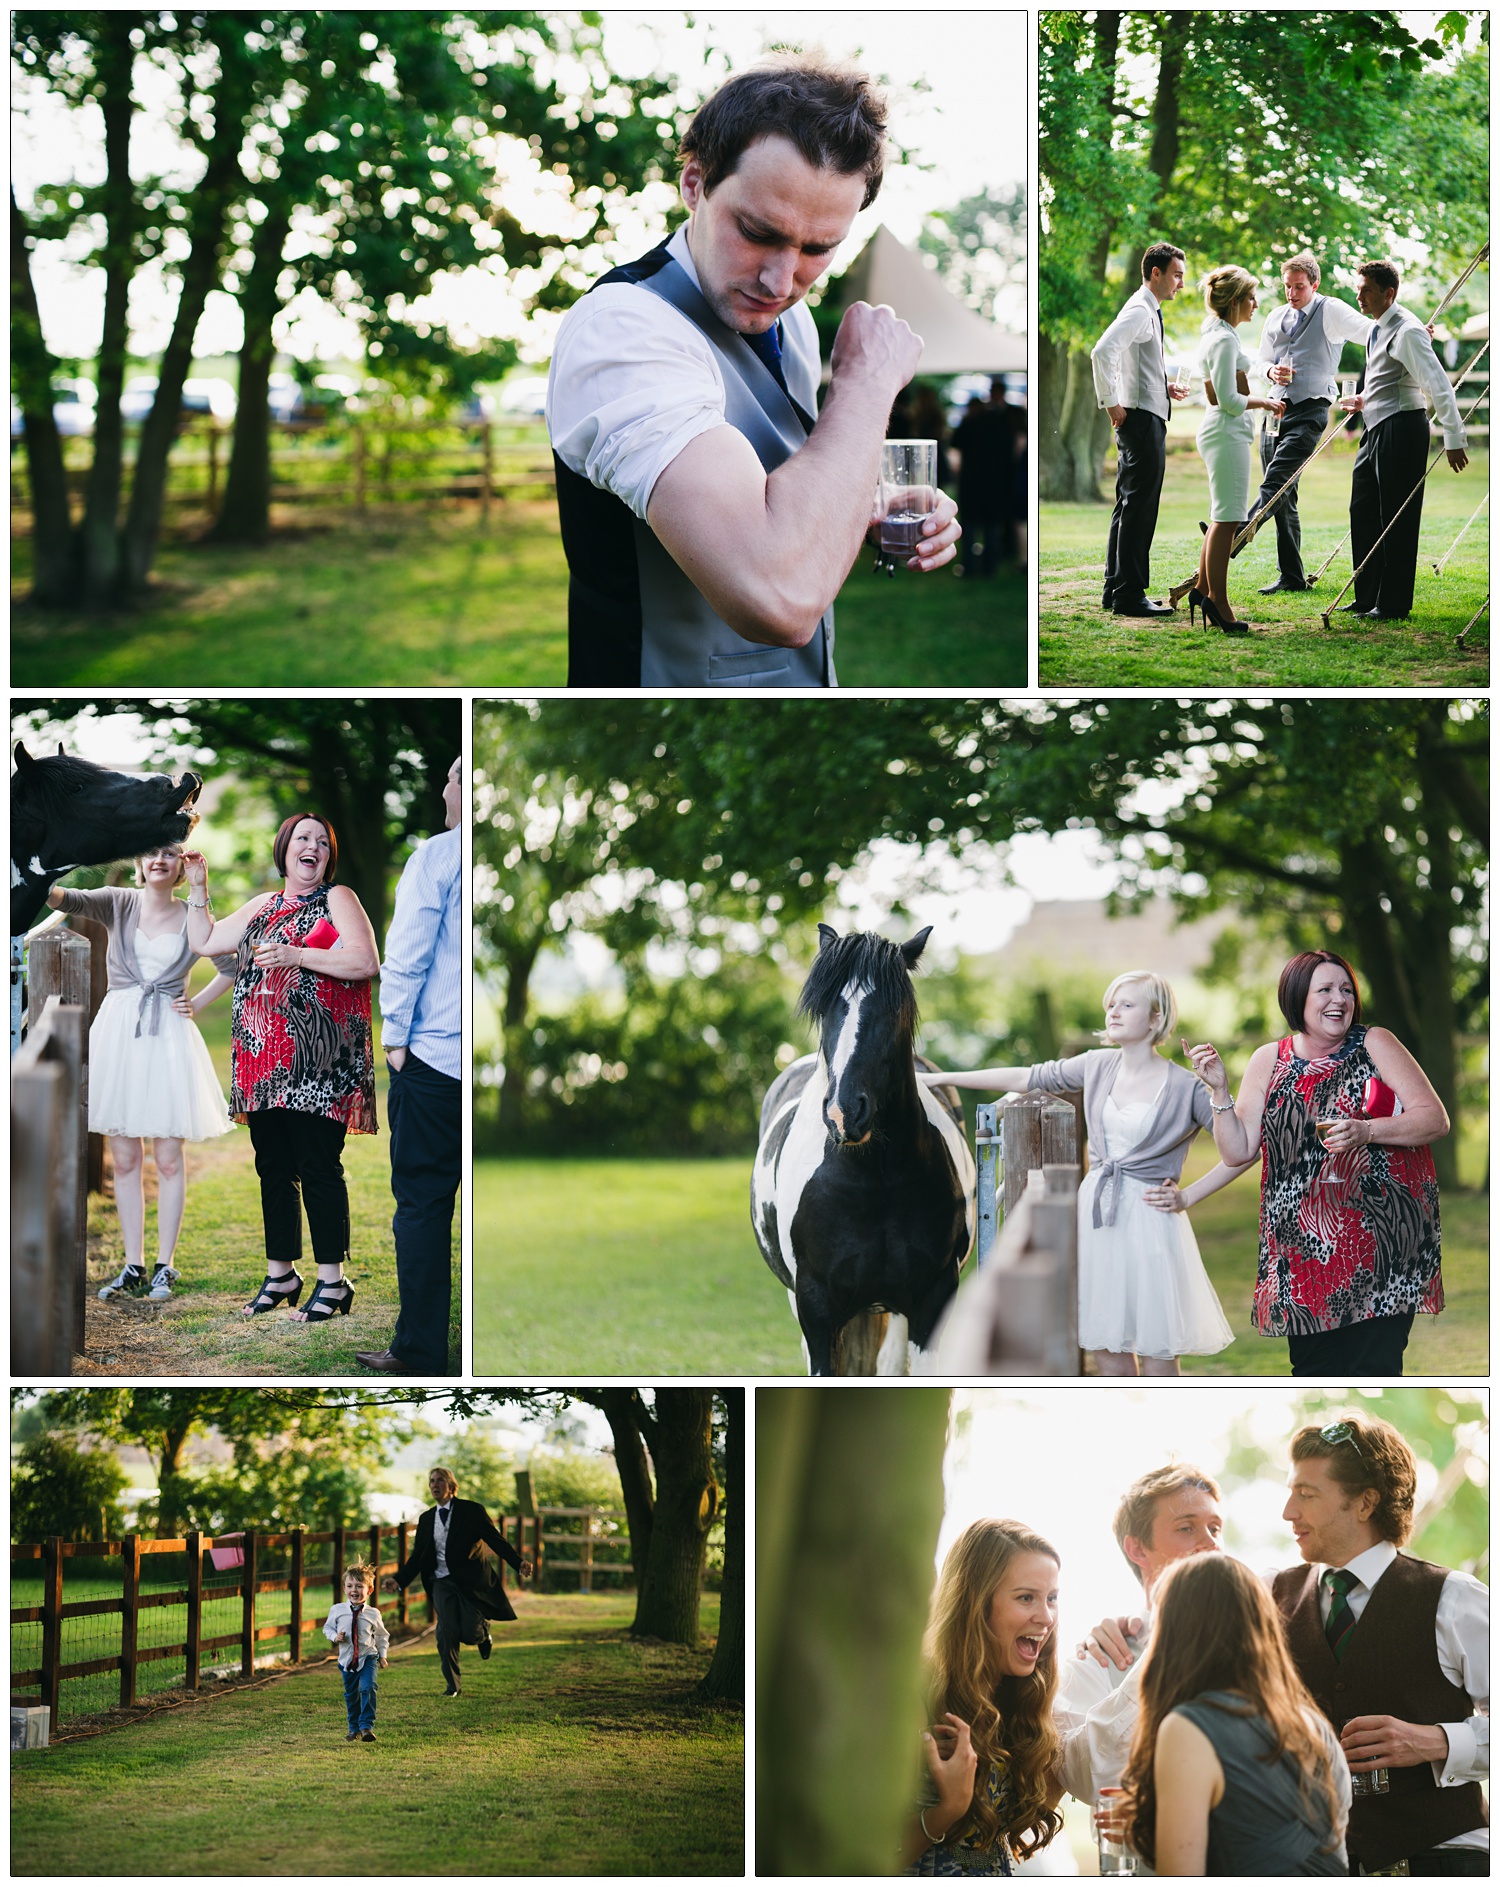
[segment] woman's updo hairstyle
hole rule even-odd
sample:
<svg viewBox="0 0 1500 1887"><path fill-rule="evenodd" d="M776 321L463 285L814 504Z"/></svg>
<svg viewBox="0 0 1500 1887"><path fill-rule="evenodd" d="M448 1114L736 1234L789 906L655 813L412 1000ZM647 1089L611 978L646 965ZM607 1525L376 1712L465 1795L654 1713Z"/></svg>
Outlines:
<svg viewBox="0 0 1500 1887"><path fill-rule="evenodd" d="M1227 320L1232 309L1256 288L1258 281L1243 269L1233 264L1213 270L1204 280L1204 300L1209 313Z"/></svg>

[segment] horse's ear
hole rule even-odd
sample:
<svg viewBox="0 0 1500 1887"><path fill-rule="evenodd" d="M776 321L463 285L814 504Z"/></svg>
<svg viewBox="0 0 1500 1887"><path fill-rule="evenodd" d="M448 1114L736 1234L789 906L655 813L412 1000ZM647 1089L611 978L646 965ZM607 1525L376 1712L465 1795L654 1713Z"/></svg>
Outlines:
<svg viewBox="0 0 1500 1887"><path fill-rule="evenodd" d="M921 956L926 943L931 933L932 926L927 926L908 941L899 947L908 969L915 965Z"/></svg>
<svg viewBox="0 0 1500 1887"><path fill-rule="evenodd" d="M839 934L826 924L819 922L818 927L820 939L820 952L830 948L839 941Z"/></svg>
<svg viewBox="0 0 1500 1887"><path fill-rule="evenodd" d="M18 740L14 750L14 757L18 771L24 772L27 768L34 767L36 763L25 747L23 742Z"/></svg>
<svg viewBox="0 0 1500 1887"><path fill-rule="evenodd" d="M63 743L60 740L57 747L57 757L64 757L65 751Z"/></svg>

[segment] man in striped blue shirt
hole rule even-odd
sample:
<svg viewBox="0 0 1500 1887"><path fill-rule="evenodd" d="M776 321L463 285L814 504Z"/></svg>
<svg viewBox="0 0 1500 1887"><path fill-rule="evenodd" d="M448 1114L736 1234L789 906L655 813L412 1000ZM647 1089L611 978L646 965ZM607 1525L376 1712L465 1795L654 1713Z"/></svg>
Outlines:
<svg viewBox="0 0 1500 1887"><path fill-rule="evenodd" d="M381 972L382 1038L390 1075L387 1107L395 1213L393 1221L401 1309L388 1350L356 1353L366 1368L392 1374L447 1375L452 1276L451 1245L453 1212L461 1176L462 1120L462 832L463 774L461 757L452 764L443 792L447 830L417 847L399 881Z"/></svg>

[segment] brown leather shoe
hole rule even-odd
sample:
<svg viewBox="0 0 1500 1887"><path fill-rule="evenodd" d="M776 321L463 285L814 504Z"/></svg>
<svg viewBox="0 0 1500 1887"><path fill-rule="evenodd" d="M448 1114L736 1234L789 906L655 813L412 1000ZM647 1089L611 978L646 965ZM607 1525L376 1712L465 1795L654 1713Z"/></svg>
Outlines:
<svg viewBox="0 0 1500 1887"><path fill-rule="evenodd" d="M383 1373L396 1374L411 1373L407 1365L390 1350L380 1351L356 1351L356 1361L365 1368Z"/></svg>

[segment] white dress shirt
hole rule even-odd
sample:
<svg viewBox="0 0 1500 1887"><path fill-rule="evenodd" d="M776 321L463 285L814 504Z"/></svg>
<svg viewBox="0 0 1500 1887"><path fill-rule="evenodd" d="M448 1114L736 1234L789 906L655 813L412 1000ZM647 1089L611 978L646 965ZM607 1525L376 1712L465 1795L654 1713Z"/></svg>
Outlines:
<svg viewBox="0 0 1500 1887"><path fill-rule="evenodd" d="M341 1669L364 1663L371 1655L381 1660L388 1654L389 1634L383 1623L378 1606L371 1600L366 1600L359 1615L357 1642L349 1635L338 1647L338 1661ZM337 1643L340 1631L349 1634L353 1612L349 1601L339 1601L330 1610L323 1627L325 1635L331 1642Z"/></svg>
<svg viewBox="0 0 1500 1887"><path fill-rule="evenodd" d="M1426 397L1442 428L1444 445L1449 451L1466 448L1466 436L1453 387L1437 356L1424 325L1398 302L1393 302L1376 324L1366 322L1364 339L1368 343L1373 325L1389 336L1389 351ZM1417 401L1413 399L1410 410L1417 410Z"/></svg>
<svg viewBox="0 0 1500 1887"><path fill-rule="evenodd" d="M1307 310L1309 319L1321 302L1323 311L1323 330L1329 340L1338 344L1353 343L1363 348L1368 340L1371 322L1359 309L1335 297L1315 295ZM1257 360L1268 365L1278 358L1285 345L1281 335L1281 327L1290 309L1290 303L1269 313L1263 326Z"/></svg>
<svg viewBox="0 0 1500 1887"><path fill-rule="evenodd" d="M1140 1668L1153 1623L1149 1611L1142 1604L1134 1615L1145 1617L1144 1631L1128 1641L1136 1659L1124 1673L1111 1663L1101 1665L1091 1654L1061 1659L1058 1690L1053 1705L1054 1721L1064 1741L1063 1776L1068 1793L1091 1805L1100 1789L1117 1785L1125 1769L1140 1707Z"/></svg>
<svg viewBox="0 0 1500 1887"><path fill-rule="evenodd" d="M453 828L422 843L408 860L399 881L380 974L382 1041L384 1048L404 1046L428 1066L457 1080L462 1073L462 829Z"/></svg>
<svg viewBox="0 0 1500 1887"><path fill-rule="evenodd" d="M546 411L551 443L564 465L623 501L643 521L656 480L694 438L726 423L724 383L714 350L697 326L662 297L625 282L597 286L572 306L558 330L549 377ZM816 328L805 305L799 302L781 316L783 329L800 330L803 344L817 354ZM669 240L668 251L699 287L684 225Z"/></svg>
<svg viewBox="0 0 1500 1887"><path fill-rule="evenodd" d="M1439 1595L1435 1624L1437 1660L1445 1678L1468 1693L1476 1712L1464 1721L1441 1724L1449 1744L1447 1761L1430 1764L1438 1787L1453 1786L1472 1781L1487 1784L1489 1743L1488 1690L1489 1595L1486 1587L1466 1573L1450 1570ZM1397 1548L1389 1542L1380 1542L1347 1562L1346 1569L1361 1581L1348 1594L1348 1605L1357 1623L1370 1599L1373 1588L1397 1558ZM1489 1849L1487 1827L1465 1832L1441 1846ZM1325 1626L1333 1598L1323 1578L1330 1568L1318 1565L1320 1616Z"/></svg>
<svg viewBox="0 0 1500 1887"><path fill-rule="evenodd" d="M1130 409L1145 409L1164 417L1169 411L1165 377L1161 303L1144 283L1121 310L1092 350L1093 373L1098 405L1102 408L1118 405Z"/></svg>

